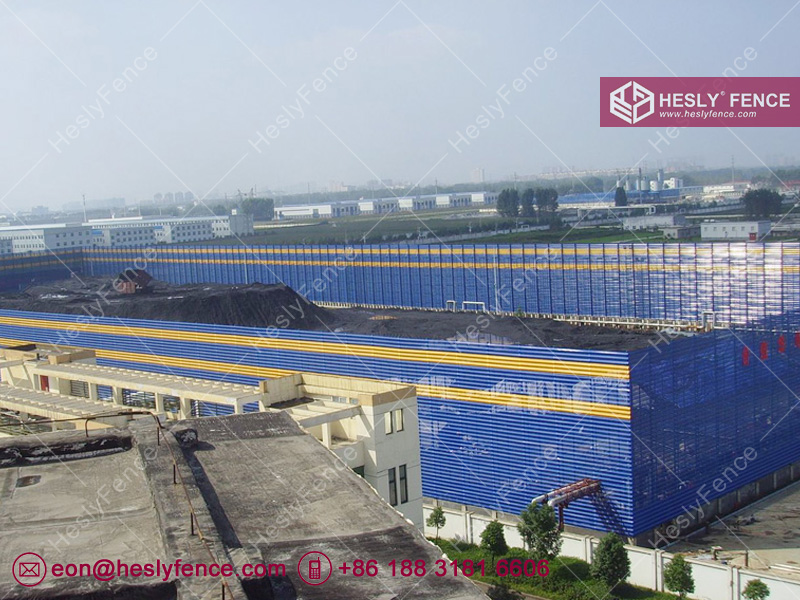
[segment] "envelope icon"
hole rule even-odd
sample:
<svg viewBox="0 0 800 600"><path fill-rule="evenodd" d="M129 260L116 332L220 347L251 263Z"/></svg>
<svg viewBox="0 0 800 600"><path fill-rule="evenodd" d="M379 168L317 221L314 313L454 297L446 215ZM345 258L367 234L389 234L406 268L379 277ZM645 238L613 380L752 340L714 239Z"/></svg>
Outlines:
<svg viewBox="0 0 800 600"><path fill-rule="evenodd" d="M19 568L19 577L40 577L40 562L21 562Z"/></svg>

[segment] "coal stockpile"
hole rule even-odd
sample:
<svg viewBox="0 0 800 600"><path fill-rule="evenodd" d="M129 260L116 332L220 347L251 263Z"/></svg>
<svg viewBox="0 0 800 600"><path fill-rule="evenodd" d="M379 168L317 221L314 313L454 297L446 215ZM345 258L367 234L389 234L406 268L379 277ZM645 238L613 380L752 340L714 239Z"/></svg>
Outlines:
<svg viewBox="0 0 800 600"><path fill-rule="evenodd" d="M541 346L601 350L632 350L663 341L657 332L590 325L575 325L561 321L482 313L385 309L343 308L329 309L313 304L286 285L251 284L247 285L206 284L172 285L156 281L147 283L145 291L126 294L116 291L112 280L103 278L73 279L31 287L22 293L0 295L0 309L24 310L39 312L77 314L161 321L171 321L266 328L309 330L391 337L444 340L481 344Z"/></svg>
<svg viewBox="0 0 800 600"><path fill-rule="evenodd" d="M123 294L116 291L110 279L74 279L29 288L24 293L3 295L0 299L0 308L41 312L75 314L150 320L189 322L257 327L271 326L299 329L325 329L324 324L333 321L330 311L309 302L290 288L281 284L272 285L256 284L238 286L218 285L195 285L173 286L154 281L147 292L133 294Z"/></svg>

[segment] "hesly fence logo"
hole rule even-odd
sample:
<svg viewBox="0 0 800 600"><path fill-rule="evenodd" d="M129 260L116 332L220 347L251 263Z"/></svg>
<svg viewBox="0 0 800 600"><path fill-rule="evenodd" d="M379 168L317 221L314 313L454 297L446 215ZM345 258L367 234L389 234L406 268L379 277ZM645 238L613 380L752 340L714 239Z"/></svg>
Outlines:
<svg viewBox="0 0 800 600"><path fill-rule="evenodd" d="M800 77L602 77L600 81L600 127L800 127Z"/></svg>
<svg viewBox="0 0 800 600"><path fill-rule="evenodd" d="M655 97L654 93L635 81L631 80L610 93L610 102L609 109L610 113L630 124L634 124L651 115L655 112ZM629 99L631 100L626 100L626 94Z"/></svg>

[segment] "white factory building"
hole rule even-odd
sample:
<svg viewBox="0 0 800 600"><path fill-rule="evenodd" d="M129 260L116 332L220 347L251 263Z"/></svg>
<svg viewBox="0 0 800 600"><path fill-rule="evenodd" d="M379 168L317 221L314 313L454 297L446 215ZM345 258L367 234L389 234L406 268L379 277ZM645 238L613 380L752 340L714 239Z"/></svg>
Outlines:
<svg viewBox="0 0 800 600"><path fill-rule="evenodd" d="M723 184L707 185L703 187L703 193L707 199L726 198L739 198L747 192L750 187L750 183L745 181L737 182Z"/></svg>
<svg viewBox="0 0 800 600"><path fill-rule="evenodd" d="M411 211L415 212L422 211L437 209L436 196L420 196L418 197L402 197L398 199L399 205L401 211Z"/></svg>
<svg viewBox="0 0 800 600"><path fill-rule="evenodd" d="M492 192L472 192L399 197L392 197L376 199L362 199L358 201L348 201L328 203L284 206L275 208L276 219L309 219L332 218L361 215L381 215L399 211L408 211L415 212L494 205L497 201L498 193Z"/></svg>
<svg viewBox="0 0 800 600"><path fill-rule="evenodd" d="M309 205L299 205L275 208L276 219L332 218L336 218L348 216L355 216L360 214L360 207L358 201L341 202Z"/></svg>
<svg viewBox="0 0 800 600"><path fill-rule="evenodd" d="M143 231L141 237L149 237L145 230L151 230L156 243L170 243L204 241L216 238L239 237L252 235L254 231L252 215L234 214L218 216L202 216L186 218L171 217L159 218L145 218L139 217L112 219L92 220L86 223L95 230L102 230L115 229L126 230L139 229Z"/></svg>
<svg viewBox="0 0 800 600"><path fill-rule="evenodd" d="M11 240L12 252L16 254L32 252L39 252L48 250L55 251L66 249L92 247L92 233L90 228L82 225L53 224L49 225L17 226L0 228L0 239Z"/></svg>
<svg viewBox="0 0 800 600"><path fill-rule="evenodd" d="M143 227L129 226L127 227L116 227L94 228L92 231L92 246L102 248L119 248L139 246L151 246L157 243L154 227Z"/></svg>
<svg viewBox="0 0 800 600"><path fill-rule="evenodd" d="M686 217L683 215L669 214L657 214L651 215L628 217L623 218L623 229L627 231L654 230L666 227L682 226L686 224Z"/></svg>
<svg viewBox="0 0 800 600"><path fill-rule="evenodd" d="M177 217L153 219L135 218L126 218L103 220L92 220L87 223L94 230L101 230L112 229L127 230L140 229L143 236L149 236L148 231L152 232L156 243L164 243L169 244L183 242L206 241L214 238L211 221L200 222L196 219L182 219Z"/></svg>
<svg viewBox="0 0 800 600"><path fill-rule="evenodd" d="M369 200L362 200L358 202L359 208L361 214L386 214L399 211L400 209L398 198L386 198L385 199Z"/></svg>
<svg viewBox="0 0 800 600"><path fill-rule="evenodd" d="M733 241L756 241L760 240L770 232L771 226L771 222L767 220L760 221L706 221L701 224L701 239L705 241L730 240Z"/></svg>
<svg viewBox="0 0 800 600"><path fill-rule="evenodd" d="M93 247L112 248L146 246L162 243L166 244L205 241L216 238L241 237L254 234L252 215L233 214L232 215L183 218L172 217L160 218L145 218L139 217L93 220L83 224L58 224L0 227L0 254L52 251L75 248L89 248Z"/></svg>

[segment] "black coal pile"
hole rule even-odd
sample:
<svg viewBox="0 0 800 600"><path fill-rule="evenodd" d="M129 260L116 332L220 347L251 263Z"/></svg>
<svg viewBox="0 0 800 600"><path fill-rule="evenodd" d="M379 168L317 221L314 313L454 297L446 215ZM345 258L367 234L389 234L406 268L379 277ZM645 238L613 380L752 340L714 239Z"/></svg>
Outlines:
<svg viewBox="0 0 800 600"><path fill-rule="evenodd" d="M115 291L110 278L73 279L28 288L24 293L0 294L0 309L103 316L162 321L173 321L268 328L308 330L394 337L431 339L490 344L512 344L605 350L626 350L645 347L661 340L657 331L630 330L594 325L577 325L545 319L527 318L489 314L439 312L405 310L350 308L326 309L311 303L287 286L259 284L241 285L211 284L174 285L156 281L151 282L143 293L125 294Z"/></svg>
<svg viewBox="0 0 800 600"><path fill-rule="evenodd" d="M331 312L310 302L283 284L220 285L216 284L188 285L169 285L155 281L147 293L119 294L108 279L85 278L81 281L74 279L32 287L19 294L4 294L0 299L0 308L29 311L200 323L316 330L325 329L334 319Z"/></svg>

